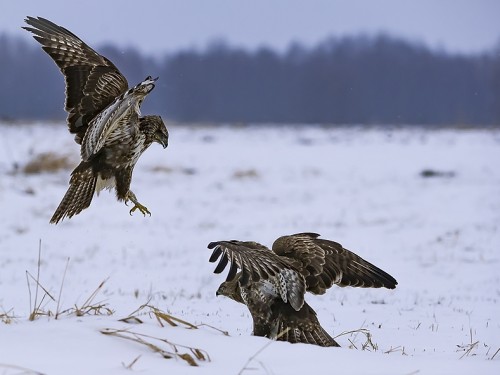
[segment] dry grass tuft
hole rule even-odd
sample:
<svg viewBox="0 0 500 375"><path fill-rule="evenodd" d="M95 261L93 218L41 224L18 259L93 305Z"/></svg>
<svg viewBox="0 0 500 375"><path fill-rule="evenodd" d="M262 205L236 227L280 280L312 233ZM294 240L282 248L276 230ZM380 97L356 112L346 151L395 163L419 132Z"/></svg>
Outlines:
<svg viewBox="0 0 500 375"><path fill-rule="evenodd" d="M200 361L210 361L210 356L205 350L184 345L177 344L172 342L167 339L148 335L132 331L131 329L115 329L107 328L100 331L103 334L130 340L138 343L147 347L156 353L158 353L165 359L177 358L183 360L191 366L197 366ZM227 336L228 333L211 326L204 324L196 325L171 315L161 310L154 306L150 305L148 301L126 317L119 320L124 323L136 325L144 323L140 316L146 315L150 317L155 317L158 323L161 327L165 327L165 323L174 327L182 326L187 329L197 329L201 326L207 326L216 330ZM130 368L140 358L136 358L131 364L125 367Z"/></svg>
<svg viewBox="0 0 500 375"><path fill-rule="evenodd" d="M162 165L158 165L151 168L151 171L155 173L162 173L169 174L174 172L174 169L170 167Z"/></svg>
<svg viewBox="0 0 500 375"><path fill-rule="evenodd" d="M388 354L399 352L401 352L401 355L407 355L406 351L405 353L405 348L404 346L400 346L394 347L391 346L391 348L383 353Z"/></svg>
<svg viewBox="0 0 500 375"><path fill-rule="evenodd" d="M137 316L146 315L150 316L155 316L160 326L164 328L164 321L171 326L177 327L179 324L189 329L197 329L202 326L210 328L215 330L221 333L226 336L229 336L228 332L204 323L196 325L181 319L173 316L161 310L154 306L150 305L148 300L148 302L142 305L128 316L124 318L119 320L120 321L130 324L141 324L144 322Z"/></svg>
<svg viewBox="0 0 500 375"><path fill-rule="evenodd" d="M83 304L79 307L75 305L74 310L70 310L70 312L75 312L76 316L93 315L111 315L115 312L108 307L106 303L101 302L94 302L95 298L101 290L109 278L104 279L99 285L91 294Z"/></svg>
<svg viewBox="0 0 500 375"><path fill-rule="evenodd" d="M81 306L74 305L76 306L60 311L60 304L63 287L66 274L69 263L69 257L67 261L60 288L58 299L56 300L51 294L40 282L41 260L41 241L40 239L39 247L39 251L37 267L37 274L35 278L29 271L26 271L26 275L30 302L30 311L29 320L32 321L36 319L40 316L54 316L57 320L61 314L81 316L88 315L111 315L115 312L101 301L95 303L94 300L105 284L108 279L103 280L85 301ZM50 310L46 310L41 306L50 299L54 302L57 302L56 312L55 314ZM32 296L31 285L32 281L36 284L34 295L34 301ZM39 296L43 291L43 295L40 299Z"/></svg>
<svg viewBox="0 0 500 375"><path fill-rule="evenodd" d="M179 173L185 175L191 176L197 174L197 170L195 168L191 167L180 167L174 168L166 166L160 165L159 165L152 167L150 170L155 173L165 173L163 174Z"/></svg>
<svg viewBox="0 0 500 375"><path fill-rule="evenodd" d="M378 345L372 341L372 337L371 333L368 329L364 328L359 329L340 333L333 338L336 339L341 336L350 335L350 338L347 339L350 343L349 348L351 349L353 348L359 350L358 346L356 344L359 334L365 335L365 341L359 344L361 350L376 351L378 350Z"/></svg>
<svg viewBox="0 0 500 375"><path fill-rule="evenodd" d="M11 324L16 317L13 313L13 309L11 309L7 311L2 311L4 312L0 313L0 321L5 324Z"/></svg>
<svg viewBox="0 0 500 375"><path fill-rule="evenodd" d="M55 173L61 170L66 170L71 169L74 165L70 159L67 155L61 155L50 152L46 152L34 156L22 169L23 173L28 174Z"/></svg>
<svg viewBox="0 0 500 375"><path fill-rule="evenodd" d="M479 341L474 341L473 343L473 336L472 327L470 330L470 343L468 344L461 345L457 345L458 348L457 351L462 351L464 352L459 359L461 359L470 355L475 356L476 354L471 352L479 347Z"/></svg>
<svg viewBox="0 0 500 375"><path fill-rule="evenodd" d="M29 320L33 321L40 316L54 316L51 310L46 310L42 307L49 299L57 305L55 317L57 318L63 314L68 315L74 314L78 316L91 315L110 315L114 313L104 302L95 302L97 296L101 291L108 279L103 280L84 302L81 306L76 306L63 311L59 311L62 292L69 263L69 257L66 263L66 267L62 276L62 280L57 301L40 282L41 266L41 242L40 240L36 277L26 270L26 274L30 299L30 313ZM173 358L181 359L191 366L199 366L199 362L211 360L209 355L205 350L194 347L174 343L165 338L152 336L126 329L113 329L109 328L99 331L103 334L133 341L145 346L167 359ZM197 329L201 326L208 326L226 335L229 333L205 324L196 325L171 315L147 303L142 305L127 317L119 320L128 324L142 324L143 322L138 316L147 315L155 318L161 327L165 327L165 324L176 327L181 326L188 329ZM1 320L8 324L13 317L10 311L0 314ZM131 369L140 358L138 355L129 365L122 364L125 368ZM41 374L30 370L24 370L28 374ZM18 368L13 365L8 368ZM32 294L33 282L35 287Z"/></svg>
<svg viewBox="0 0 500 375"><path fill-rule="evenodd" d="M253 168L245 170L237 170L232 174L232 178L235 179L255 179L259 177L259 173Z"/></svg>
<svg viewBox="0 0 500 375"><path fill-rule="evenodd" d="M42 305L46 298L47 297L54 301L55 301L54 297L49 293L47 289L43 287L40 283L41 257L41 239L39 242L39 249L37 267L37 274L36 278L28 271L26 269L26 276L28 288L30 303L30 311L29 320L33 321L39 316L44 316L42 315L50 316L53 314L49 311L45 311L42 309ZM32 297L30 280L34 281L36 286L35 291L34 301L32 305ZM44 293L39 302L38 301L38 296L41 289Z"/></svg>
<svg viewBox="0 0 500 375"><path fill-rule="evenodd" d="M163 322L165 322L172 326L176 327L180 324L190 329L198 329L198 327L188 322L181 319L175 317L162 311L155 307L151 306L146 306L151 308L151 312L156 318L161 327L165 327L164 326Z"/></svg>
<svg viewBox="0 0 500 375"><path fill-rule="evenodd" d="M198 366L198 361L210 361L210 358L207 352L201 349L196 348L174 343L166 339L161 338L139 333L131 330L127 330L111 329L107 328L100 331L102 334L121 338L133 341L145 346L152 350L153 352L158 353L165 359L179 358L187 362L191 366ZM160 345L163 345L166 344L168 349L161 348ZM181 350L185 350L185 352L181 352Z"/></svg>
<svg viewBox="0 0 500 375"><path fill-rule="evenodd" d="M108 328L100 331L103 334L126 339L134 341L149 348L153 351L160 354L164 359L179 358L185 361L191 366L198 366L198 361L211 361L207 352L201 349L184 345L176 344L166 339L143 334L126 329L121 330ZM147 314L156 318L160 326L165 327L164 323L176 327L181 325L188 329L198 329L198 326L166 313L157 308L146 303L133 312L128 317L118 320L129 324L141 324L144 322L136 315L142 315ZM159 346L167 344L167 350ZM131 367L138 359L137 357L129 366Z"/></svg>

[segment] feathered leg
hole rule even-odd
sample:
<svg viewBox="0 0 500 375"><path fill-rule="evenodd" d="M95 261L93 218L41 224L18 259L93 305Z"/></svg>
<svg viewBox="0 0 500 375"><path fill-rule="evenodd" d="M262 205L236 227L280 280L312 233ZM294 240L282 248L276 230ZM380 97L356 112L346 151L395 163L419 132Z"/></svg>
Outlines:
<svg viewBox="0 0 500 375"><path fill-rule="evenodd" d="M65 218L65 217L70 218L90 206L95 190L97 178L94 175L92 168L82 162L72 173L72 176L70 182L70 186L51 219L49 223L56 224Z"/></svg>
<svg viewBox="0 0 500 375"><path fill-rule="evenodd" d="M257 336L266 337L270 337L272 314L271 309L269 304L262 300L258 292L256 294L255 291L242 288L242 296L251 314L253 321L253 335Z"/></svg>
<svg viewBox="0 0 500 375"><path fill-rule="evenodd" d="M147 213L150 217L151 215L147 207L138 202L137 198L133 192L130 189L133 168L129 167L128 168L118 169L115 174L116 182L116 191L118 200L124 200L126 205L130 201L134 203L134 207L129 211L130 215L137 209L145 216Z"/></svg>

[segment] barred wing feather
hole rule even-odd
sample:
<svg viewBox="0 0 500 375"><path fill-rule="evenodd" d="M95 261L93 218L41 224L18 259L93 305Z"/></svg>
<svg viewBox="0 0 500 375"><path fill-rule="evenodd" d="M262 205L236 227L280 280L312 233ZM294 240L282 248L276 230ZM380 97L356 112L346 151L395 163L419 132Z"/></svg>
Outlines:
<svg viewBox="0 0 500 375"><path fill-rule="evenodd" d="M111 61L96 52L73 33L63 27L59 26L48 20L41 17L27 17L25 22L32 27L23 27L33 34L35 39L42 45L42 49L53 59L65 77L66 87L66 97L65 108L68 113L67 121L70 133L76 134L75 141L80 145L91 121L94 117L128 89L128 83L126 79Z"/></svg>

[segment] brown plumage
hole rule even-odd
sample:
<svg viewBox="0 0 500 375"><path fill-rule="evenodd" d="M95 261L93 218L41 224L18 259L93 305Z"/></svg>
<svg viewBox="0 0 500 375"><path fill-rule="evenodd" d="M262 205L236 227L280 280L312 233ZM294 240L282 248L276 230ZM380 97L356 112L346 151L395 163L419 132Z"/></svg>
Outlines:
<svg viewBox="0 0 500 375"><path fill-rule="evenodd" d="M220 258L214 273L221 273L229 263L230 267L226 281L221 284L216 294L226 296L247 306L253 318L253 334L294 343L298 342L314 344L322 346L340 346L321 326L314 310L303 300L306 291L316 294L324 294L327 289L334 285L360 287L386 288L394 289L398 283L392 276L345 248L337 242L318 238L318 233L300 233L278 238L274 243L271 250L257 242L227 241L212 242L207 247L214 250L209 262L215 262Z"/></svg>
<svg viewBox="0 0 500 375"><path fill-rule="evenodd" d="M43 50L53 59L65 77L66 89L65 109L68 113L67 122L70 133L75 134L75 142L81 146L81 162L72 173L69 188L59 206L51 219L51 223L57 223L66 217L70 218L89 206L94 194L105 188L115 188L117 199L126 202L131 201L135 204L130 213L138 209L144 214L150 214L147 208L138 202L136 196L130 189L133 169L140 156L154 141L166 148L168 144L168 132L160 116L148 116L140 117L140 107L144 99L154 88L156 79L149 77L129 90L127 80L111 61L97 53L74 34L44 18L27 17L25 22L32 27L25 27L42 46Z"/></svg>

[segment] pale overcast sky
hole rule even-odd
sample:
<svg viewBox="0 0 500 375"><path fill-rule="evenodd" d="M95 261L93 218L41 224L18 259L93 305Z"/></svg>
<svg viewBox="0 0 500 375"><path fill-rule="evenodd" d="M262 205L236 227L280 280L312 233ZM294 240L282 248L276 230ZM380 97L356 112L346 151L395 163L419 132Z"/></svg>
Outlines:
<svg viewBox="0 0 500 375"><path fill-rule="evenodd" d="M500 44L500 0L258 0L83 0L79 1L61 0L1 0L0 13L0 33L20 35L28 41L29 35L20 28L26 15L42 16L69 29L93 47L112 42L120 47L133 46L144 52L155 54L193 47L203 48L211 41L222 38L230 44L253 49L261 45L266 45L283 51L291 41L298 41L306 45L313 45L329 36L368 34L383 32L413 40L423 42L433 48L442 48L448 51L466 53L483 51Z"/></svg>

